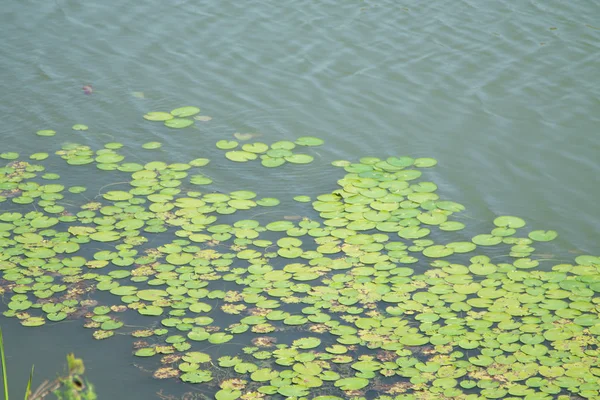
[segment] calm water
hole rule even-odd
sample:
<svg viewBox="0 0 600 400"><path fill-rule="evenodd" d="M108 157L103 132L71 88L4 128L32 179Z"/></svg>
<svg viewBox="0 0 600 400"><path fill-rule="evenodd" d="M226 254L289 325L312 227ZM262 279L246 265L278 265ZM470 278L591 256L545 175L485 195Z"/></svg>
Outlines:
<svg viewBox="0 0 600 400"><path fill-rule="evenodd" d="M62 141L75 141L97 147L109 141L122 142L131 161L159 158L172 162L202 157L222 158L213 143L237 132L259 132L266 143L311 134L326 139L316 163L283 172L256 168L240 182L238 165L214 162L208 171L218 187L227 190L241 187L285 199L294 180L295 194L329 192L336 182L321 166L333 160L402 155L434 157L440 161L431 176L440 187L440 195L464 204L476 230L488 229L494 216L506 214L524 217L534 228L558 230L557 251L598 254L600 175L600 4L592 1L388 1L193 1L98 2L5 0L0 18L0 116L0 150L27 154L58 149ZM35 362L37 379L54 377L66 352L73 351L87 361L89 378L98 386L101 398L121 398L125 388L138 399L157 398L156 391L178 394L190 389L177 382L156 382L128 356L132 340L124 336L97 343L77 320L37 329L21 328L15 320L1 319L6 334L14 397L23 391L30 364ZM184 105L197 105L214 120L175 132L140 118L147 111L167 110ZM150 156L137 154L140 143L153 140L164 142L163 148ZM54 170L73 182L88 182L91 176L70 176L63 163L57 161ZM55 129L59 134L51 140L33 135L38 129ZM75 122L91 126L82 134L69 129ZM89 83L95 92L87 97L80 88ZM143 100L132 92L144 92Z"/></svg>

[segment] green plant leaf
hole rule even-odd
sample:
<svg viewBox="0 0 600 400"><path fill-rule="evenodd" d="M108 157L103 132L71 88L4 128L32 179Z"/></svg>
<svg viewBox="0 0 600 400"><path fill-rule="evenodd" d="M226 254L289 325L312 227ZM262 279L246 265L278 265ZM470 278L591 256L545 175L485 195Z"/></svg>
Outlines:
<svg viewBox="0 0 600 400"><path fill-rule="evenodd" d="M177 108L171 111L170 114L176 117L182 118L192 116L200 112L200 109L196 107L190 106L187 106L183 107Z"/></svg>
<svg viewBox="0 0 600 400"><path fill-rule="evenodd" d="M533 240L543 242L550 241L556 239L558 235L556 231L551 230L545 231L541 230L538 230L530 232L528 236Z"/></svg>
<svg viewBox="0 0 600 400"><path fill-rule="evenodd" d="M364 378L356 377L350 377L348 378L343 378L335 382L335 386L343 390L359 390L365 387L369 384L369 380Z"/></svg>

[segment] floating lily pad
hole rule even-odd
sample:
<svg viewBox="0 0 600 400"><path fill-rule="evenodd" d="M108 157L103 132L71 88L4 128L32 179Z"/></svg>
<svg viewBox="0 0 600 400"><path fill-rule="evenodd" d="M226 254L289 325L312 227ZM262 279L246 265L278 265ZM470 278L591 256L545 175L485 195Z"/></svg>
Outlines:
<svg viewBox="0 0 600 400"><path fill-rule="evenodd" d="M183 107L177 108L171 111L170 114L176 117L182 118L192 116L200 112L200 109L196 107L190 106L185 106L187 107Z"/></svg>
<svg viewBox="0 0 600 400"><path fill-rule="evenodd" d="M133 198L133 196L131 193L123 191L109 191L103 195L104 198L108 200L115 201L124 201Z"/></svg>
<svg viewBox="0 0 600 400"><path fill-rule="evenodd" d="M262 153L266 152L269 148L269 146L263 143L257 142L255 143L249 143L245 144L242 146L242 150L247 152L254 153Z"/></svg>
<svg viewBox="0 0 600 400"><path fill-rule="evenodd" d="M47 137L54 136L56 135L56 131L52 130L40 130L35 133L39 136L42 136Z"/></svg>
<svg viewBox="0 0 600 400"><path fill-rule="evenodd" d="M423 249L423 254L428 257L440 258L441 257L446 257L454 253L454 249L447 247L449 246L438 245L427 247L424 251Z"/></svg>
<svg viewBox="0 0 600 400"><path fill-rule="evenodd" d="M100 155L95 158L96 162L108 164L115 163L122 161L125 157L121 155L116 153L106 153Z"/></svg>
<svg viewBox="0 0 600 400"><path fill-rule="evenodd" d="M181 380L188 383L200 383L209 382L213 379L211 371L206 370L197 370L188 372L180 376Z"/></svg>
<svg viewBox="0 0 600 400"><path fill-rule="evenodd" d="M222 389L215 393L215 399L218 400L234 400L240 398L241 394L243 393L239 390L231 389Z"/></svg>
<svg viewBox="0 0 600 400"><path fill-rule="evenodd" d="M281 158L274 158L267 156L261 156L261 164L265 167L269 168L273 168L278 167L286 163L285 159Z"/></svg>
<svg viewBox="0 0 600 400"><path fill-rule="evenodd" d="M481 234L472 238L473 243L483 246L493 246L501 243L503 238L487 234Z"/></svg>
<svg viewBox="0 0 600 400"><path fill-rule="evenodd" d="M512 228L514 229L519 228L525 226L525 221L522 219L517 217L509 216L502 216L497 218L493 221L495 225L499 227Z"/></svg>
<svg viewBox="0 0 600 400"><path fill-rule="evenodd" d="M138 311L141 315L152 316L158 316L162 314L163 313L163 309L161 307L157 306L144 306L146 307L139 308Z"/></svg>
<svg viewBox="0 0 600 400"><path fill-rule="evenodd" d="M223 150L229 150L237 147L239 144L238 142L229 140L221 140L216 143L216 147Z"/></svg>
<svg viewBox="0 0 600 400"><path fill-rule="evenodd" d="M335 382L335 386L343 390L357 390L361 389L365 387L369 384L369 380L364 378L354 377L349 378L343 378Z"/></svg>
<svg viewBox="0 0 600 400"><path fill-rule="evenodd" d="M19 156L19 154L15 152L5 152L0 154L0 158L2 158L8 160L13 160L18 158Z"/></svg>
<svg viewBox="0 0 600 400"><path fill-rule="evenodd" d="M298 339L293 342L293 346L298 347L302 349L309 349L314 348L320 345L321 341L319 338L311 337L306 337L308 338L304 338Z"/></svg>
<svg viewBox="0 0 600 400"><path fill-rule="evenodd" d="M166 120L165 119L164 125L170 128L172 128L179 129L188 127L192 125L193 125L194 121L190 119L182 118L174 118Z"/></svg>
<svg viewBox="0 0 600 400"><path fill-rule="evenodd" d="M174 116L169 113L165 112L150 112L142 116L146 119L152 121L165 121L170 120L174 118Z"/></svg>
<svg viewBox="0 0 600 400"><path fill-rule="evenodd" d="M296 201L304 203L308 202L312 201L311 200L310 196L300 195L299 196L295 196L293 199Z"/></svg>
<svg viewBox="0 0 600 400"><path fill-rule="evenodd" d="M109 320L104 322L103 322L101 326L101 329L106 330L114 330L119 328L123 326L123 324L121 321Z"/></svg>
<svg viewBox="0 0 600 400"><path fill-rule="evenodd" d="M226 333L219 332L211 335L208 339L209 342L213 344L220 344L225 343L233 339L233 335L226 334Z"/></svg>
<svg viewBox="0 0 600 400"><path fill-rule="evenodd" d="M245 162L253 160L257 158L257 154L244 151L228 151L225 155L229 160L239 162Z"/></svg>
<svg viewBox="0 0 600 400"><path fill-rule="evenodd" d="M160 142L148 142L143 144L142 143L142 148L147 149L157 149L163 146L162 145Z"/></svg>
<svg viewBox="0 0 600 400"><path fill-rule="evenodd" d="M302 386L290 385L284 385L286 386L282 386L277 389L277 393L278 393L289 398L295 398L304 396L308 395L309 392L306 387Z"/></svg>
<svg viewBox="0 0 600 400"><path fill-rule="evenodd" d="M304 136L297 139L296 138L295 144L297 144L303 146L319 146L324 144L324 140L315 137L309 136Z"/></svg>
<svg viewBox="0 0 600 400"><path fill-rule="evenodd" d="M436 165L437 165L437 160L436 160L432 158L417 158L416 160L415 158L413 165L416 167L421 168L425 168L432 167Z"/></svg>
<svg viewBox="0 0 600 400"><path fill-rule="evenodd" d="M285 160L291 163L300 164L307 164L313 161L314 158L312 156L305 154L292 154L294 155L284 157Z"/></svg>
<svg viewBox="0 0 600 400"><path fill-rule="evenodd" d="M38 161L44 160L48 158L49 157L48 153L35 153L30 155L30 159Z"/></svg>
<svg viewBox="0 0 600 400"><path fill-rule="evenodd" d="M272 207L276 206L280 204L280 200L279 200L275 198L263 198L255 202L257 204L264 207Z"/></svg>
<svg viewBox="0 0 600 400"><path fill-rule="evenodd" d="M206 165L210 162L208 159L204 158L198 158L189 162L189 165L196 167L201 167Z"/></svg>
<svg viewBox="0 0 600 400"><path fill-rule="evenodd" d="M533 240L543 242L554 240L558 235L556 231L550 230L549 231L537 230L538 231L534 231L530 232L528 236Z"/></svg>

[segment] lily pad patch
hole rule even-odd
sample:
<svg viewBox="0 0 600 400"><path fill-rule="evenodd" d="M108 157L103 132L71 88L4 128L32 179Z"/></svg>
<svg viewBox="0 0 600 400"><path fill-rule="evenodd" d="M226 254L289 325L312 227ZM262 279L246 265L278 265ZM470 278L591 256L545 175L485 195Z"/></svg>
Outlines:
<svg viewBox="0 0 600 400"><path fill-rule="evenodd" d="M294 173L303 168L308 178L327 170L328 159L315 148L325 142L309 135L293 140L267 140L267 134L241 134L216 142L223 155L210 162L211 124L197 125L199 108L187 106L145 114L144 118L176 128L190 127L186 134L195 135L197 158L190 160L137 160L123 144L112 141L99 148L67 142L57 152L22 157L8 148L2 152L7 164L0 169L0 200L8 205L0 215L0 285L5 301L4 317L14 317L27 328L67 322L85 326L92 337L109 345L116 335L132 334L132 355L147 358L144 368L155 368L154 376L200 385L218 399L300 397L324 400L378 396L382 398L440 397L455 398L478 396L484 398L570 396L599 397L596 362L599 328L600 259L597 255L553 256L556 231L531 229L520 216L497 216L482 233L471 229L464 206L443 197L425 169L436 166L434 158L397 156L332 161L331 187L318 186L303 194L303 185L294 186ZM237 174L254 174L239 188L213 178L212 170L228 160L255 164L227 164ZM88 163L98 168L98 181L81 182L67 173ZM53 158L68 166L60 175L52 172ZM250 187L255 180L268 179L273 185ZM160 142L147 142L142 148L158 150ZM144 157L164 152L144 152ZM73 135L84 140L90 135Z"/></svg>

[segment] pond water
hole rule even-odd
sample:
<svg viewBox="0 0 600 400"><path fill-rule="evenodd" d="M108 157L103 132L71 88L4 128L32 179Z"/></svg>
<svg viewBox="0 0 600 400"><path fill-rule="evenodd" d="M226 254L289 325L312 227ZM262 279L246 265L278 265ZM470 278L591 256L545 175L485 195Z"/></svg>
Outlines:
<svg viewBox="0 0 600 400"><path fill-rule="evenodd" d="M463 204L464 239L494 229L493 219L502 215L522 216L533 229L556 230L559 236L542 250L565 263L582 254L597 255L600 224L597 202L599 197L600 111L600 6L594 2L534 1L507 2L489 1L249 1L239 2L195 1L99 2L8 0L0 17L0 69L2 76L0 83L0 152L18 152L23 156L48 151L47 171L60 174L63 186L86 185L89 200L113 187L123 191L129 176L93 167L71 167L54 154L66 142L80 143L96 150L111 142L119 142L127 162L143 163L155 160L182 164L201 157L212 160L201 172L214 182L205 192L255 191L259 198L273 197L282 201L278 207L254 210L243 217L261 219L261 224L295 215L319 218L309 204L292 201L295 195L317 196L335 190L345 171L330 165L335 159L356 162L363 157L432 157L439 163L423 172L426 179L436 183L440 197ZM154 362L132 356L132 338L126 334L96 341L81 320L70 319L36 328L22 327L16 318L0 318L5 335L12 397L22 393L31 363L36 365L35 384L59 372L68 351L84 359L88 377L97 387L100 398L146 399L198 390L198 385L185 385L177 379L153 380ZM304 149L315 158L311 164L264 168L257 161L241 164L228 161L214 143L220 140L235 140L241 143L291 141L303 136L319 137L326 144ZM208 121L197 120L192 127L174 130L141 117L150 111L167 111L186 105L199 107ZM0 212L15 211L17 207L9 201L0 203ZM37 136L36 130L55 129L56 137ZM142 143L161 142L161 149L145 150ZM87 124L88 131L72 130L74 124ZM85 249L87 258L105 245ZM6 311L11 295L5 294L1 310ZM239 343L220 346L239 350ZM111 299L102 293L96 299ZM32 205L18 209L33 211Z"/></svg>

